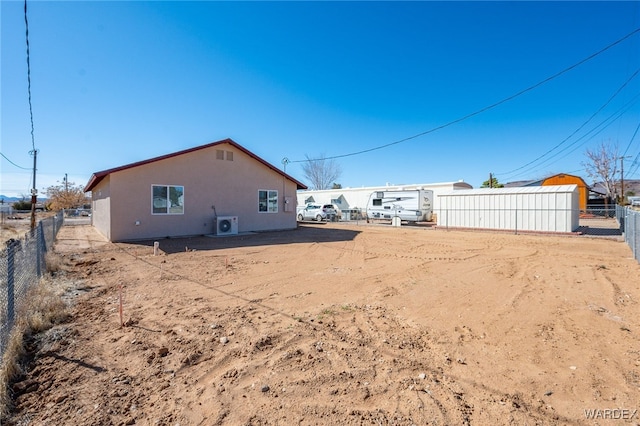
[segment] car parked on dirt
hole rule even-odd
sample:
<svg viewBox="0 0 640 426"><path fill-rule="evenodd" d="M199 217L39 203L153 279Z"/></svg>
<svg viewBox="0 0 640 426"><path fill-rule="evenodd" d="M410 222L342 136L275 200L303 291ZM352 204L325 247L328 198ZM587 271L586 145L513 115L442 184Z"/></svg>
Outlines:
<svg viewBox="0 0 640 426"><path fill-rule="evenodd" d="M326 204L324 205L312 203L307 203L303 208L298 209L297 216L298 221L310 220L323 221L336 221L337 213L332 204Z"/></svg>

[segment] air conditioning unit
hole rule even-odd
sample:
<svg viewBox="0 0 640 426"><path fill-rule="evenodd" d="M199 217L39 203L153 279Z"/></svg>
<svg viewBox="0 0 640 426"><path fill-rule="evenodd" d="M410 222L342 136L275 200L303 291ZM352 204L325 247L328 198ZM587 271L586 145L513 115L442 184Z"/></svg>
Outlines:
<svg viewBox="0 0 640 426"><path fill-rule="evenodd" d="M233 235L238 234L238 216L220 216L216 218L216 235Z"/></svg>

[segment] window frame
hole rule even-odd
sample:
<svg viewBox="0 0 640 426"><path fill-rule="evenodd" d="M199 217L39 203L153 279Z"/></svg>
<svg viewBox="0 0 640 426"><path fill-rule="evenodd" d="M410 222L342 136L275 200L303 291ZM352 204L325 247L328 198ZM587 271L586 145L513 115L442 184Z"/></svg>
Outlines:
<svg viewBox="0 0 640 426"><path fill-rule="evenodd" d="M258 213L279 213L279 191L271 189L258 189ZM265 206L266 210L263 210L261 204L263 202L267 203Z"/></svg>
<svg viewBox="0 0 640 426"><path fill-rule="evenodd" d="M184 204L185 189L184 185L158 184L151 184L151 214L160 216L169 215L185 215L185 202ZM178 205L181 207L181 211L171 211L172 209L170 200L171 196L171 188L181 188L182 204ZM164 199L167 206L164 207L165 211L156 211L160 208L156 208L154 202L156 198L156 193L155 188L164 188L165 192L164 195Z"/></svg>

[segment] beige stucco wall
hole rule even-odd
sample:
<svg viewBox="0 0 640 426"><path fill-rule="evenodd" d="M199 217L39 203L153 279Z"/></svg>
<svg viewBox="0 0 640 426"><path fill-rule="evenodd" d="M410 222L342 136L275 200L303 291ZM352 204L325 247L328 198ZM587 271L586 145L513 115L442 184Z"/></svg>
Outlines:
<svg viewBox="0 0 640 426"><path fill-rule="evenodd" d="M110 224L100 218L94 222L95 227L110 226L110 233L104 233L112 241L118 241L183 236L213 234L215 229L215 216L238 216L238 232L290 229L296 228L295 208L285 212L284 205L285 196L295 202L296 184L230 144L221 144L213 147L194 151L189 153L111 173L108 187L110 214ZM152 215L152 185L175 185L184 186L184 215ZM278 190L278 213L258 212L258 190ZM233 151L233 161L216 159L216 150ZM96 189L106 186L101 183Z"/></svg>
<svg viewBox="0 0 640 426"><path fill-rule="evenodd" d="M92 191L92 224L100 233L108 239L111 240L110 217L110 176L106 176Z"/></svg>

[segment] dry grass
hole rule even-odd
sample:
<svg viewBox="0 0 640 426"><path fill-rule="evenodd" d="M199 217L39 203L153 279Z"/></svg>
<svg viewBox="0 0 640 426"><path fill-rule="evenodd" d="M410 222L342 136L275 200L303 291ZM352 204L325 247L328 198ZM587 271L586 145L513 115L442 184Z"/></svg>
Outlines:
<svg viewBox="0 0 640 426"><path fill-rule="evenodd" d="M12 406L12 397L11 384L23 374L23 363L27 355L25 348L25 343L29 338L68 320L70 313L67 305L62 298L63 293L67 290L67 286L53 280L43 279L37 286L30 291L26 298L28 302L17 315L17 320L9 340L0 368L0 419L6 417ZM61 262L53 256L47 256L47 271L51 268L59 268Z"/></svg>
<svg viewBox="0 0 640 426"><path fill-rule="evenodd" d="M0 226L0 241L4 242L10 239L19 239L23 237L26 232L25 228L16 226L13 224L5 223Z"/></svg>
<svg viewBox="0 0 640 426"><path fill-rule="evenodd" d="M46 252L45 257L46 269L49 274L54 274L62 269L62 261L61 257L57 254L53 252Z"/></svg>
<svg viewBox="0 0 640 426"><path fill-rule="evenodd" d="M2 364L0 368L0 419L3 419L8 413L12 405L11 391L9 386L12 381L21 374L22 370L18 361L24 356L23 333L16 330L11 337L4 355Z"/></svg>

